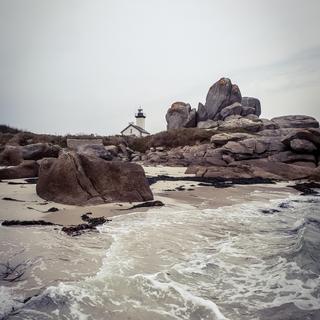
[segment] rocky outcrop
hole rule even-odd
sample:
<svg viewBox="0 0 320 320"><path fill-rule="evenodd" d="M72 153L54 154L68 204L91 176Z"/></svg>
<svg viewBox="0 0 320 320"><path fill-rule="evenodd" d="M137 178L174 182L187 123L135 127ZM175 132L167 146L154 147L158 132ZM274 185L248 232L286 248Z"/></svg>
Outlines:
<svg viewBox="0 0 320 320"><path fill-rule="evenodd" d="M197 128L206 130L207 135L212 134L210 143L200 144L161 150L149 150L142 158L146 163L170 165L196 166L200 169L197 174L215 178L252 178L257 177L284 180L309 178L313 172L317 172L320 162L320 135L319 122L312 117L300 115L291 115L266 119L260 119L261 111L261 104L258 99L251 97L241 97L240 89L227 78L222 78L209 89L205 104L199 103L197 113ZM319 173L313 176L318 177Z"/></svg>
<svg viewBox="0 0 320 320"><path fill-rule="evenodd" d="M284 179L295 179L308 177L319 164L320 150L320 128L296 128L299 124L294 116L292 119L293 123L281 128L278 123L269 120L261 119L252 114L246 117L239 115L233 115L226 117L224 121L206 120L211 124L216 127L210 129L212 133L210 143L201 144L157 151L149 150L143 158L146 163L185 166L199 166L205 168L211 168L211 176L233 171L230 175L239 173L239 177L258 175L263 178ZM256 165L254 168L230 169L231 168L250 164L243 161L251 161L250 166ZM284 169L285 174L276 171ZM289 174L290 170L295 170L295 173ZM218 168L212 170L213 166Z"/></svg>
<svg viewBox="0 0 320 320"><path fill-rule="evenodd" d="M127 202L152 200L153 196L147 181L142 167L136 164L126 162L110 161L106 161L100 158L72 152L62 152L57 159L52 158L42 159L39 172L39 179L36 186L37 194L44 199L66 204L83 205L105 203L117 201L129 201Z"/></svg>
<svg viewBox="0 0 320 320"><path fill-rule="evenodd" d="M196 125L196 110L191 108L190 104L187 104L183 102L176 102L171 105L171 106L167 112L166 116L167 126L167 130L180 128L184 127L188 128L189 127L195 127Z"/></svg>
<svg viewBox="0 0 320 320"><path fill-rule="evenodd" d="M205 104L199 103L198 110L192 109L190 105L180 102L174 103L168 111L166 117L168 129L186 127L196 127L206 129L216 129L220 127L228 126L235 127L235 122L242 122L238 119L244 119L256 122L255 129L252 131L271 130L297 128L319 128L319 124L317 120L312 117L301 115L292 115L277 117L270 120L266 119L259 119L261 112L261 103L257 98L249 97L242 97L239 87L231 82L229 78L222 78L210 87L207 95ZM225 125L224 122L230 122Z"/></svg>
<svg viewBox="0 0 320 320"><path fill-rule="evenodd" d="M36 177L38 176L38 172L39 166L37 162L33 160L26 160L16 166L0 169L0 179L16 179L25 178Z"/></svg>
<svg viewBox="0 0 320 320"><path fill-rule="evenodd" d="M237 85L232 84L231 80L227 78L222 78L218 81L210 88L206 98L206 102L205 105L199 104L198 111L198 117L199 121L213 120L217 120L221 119L220 111L224 108L231 105L236 102L241 102L241 94L240 90Z"/></svg>

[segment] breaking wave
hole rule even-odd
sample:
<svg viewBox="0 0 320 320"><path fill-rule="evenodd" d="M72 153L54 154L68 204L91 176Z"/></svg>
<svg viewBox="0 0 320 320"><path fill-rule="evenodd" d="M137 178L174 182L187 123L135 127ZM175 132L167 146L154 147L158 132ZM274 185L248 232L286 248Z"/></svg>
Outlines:
<svg viewBox="0 0 320 320"><path fill-rule="evenodd" d="M295 197L287 195L289 198L267 202L251 201L247 203L212 209L201 210L191 206L181 207L171 206L115 217L112 223L100 227L99 244L106 243L105 255L99 271L93 275L79 273L68 281L63 281L43 288L38 295L23 303L24 297L18 296L16 290L13 297L9 287L2 287L0 303L3 317L7 319L129 319L186 319L231 319L235 320L278 319L272 314L264 315L267 310L286 306L281 315L282 320L291 319L298 309L302 318L320 309L320 220L318 204L312 197ZM274 208L280 211L273 214L265 214L261 211ZM291 205L282 205L284 200Z"/></svg>

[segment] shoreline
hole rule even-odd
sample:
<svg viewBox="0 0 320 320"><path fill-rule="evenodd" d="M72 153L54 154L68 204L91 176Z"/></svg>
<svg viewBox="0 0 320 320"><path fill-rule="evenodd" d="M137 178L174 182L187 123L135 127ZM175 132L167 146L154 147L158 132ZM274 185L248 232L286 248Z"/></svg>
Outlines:
<svg viewBox="0 0 320 320"><path fill-rule="evenodd" d="M98 282L111 274L115 275L116 281L108 282L111 286L121 280L134 279L126 276L117 278L118 273L127 272L126 263L131 264L130 253L135 253L137 274L144 276L143 270L149 264L153 265L154 260L161 259L161 255L150 258L154 252L150 249L153 245L165 257L168 253L177 259L176 263L177 267L182 259L181 242L176 248L174 240L176 235L187 232L184 236L189 237L188 228L192 227L190 237L199 241L210 234L210 229L219 226L212 235L218 246L224 245L218 239L228 239L229 222L236 216L239 208L244 212L250 207L267 222L277 217L272 215L275 209L282 210L280 205L301 194L287 185L291 182L282 182L271 184L236 185L223 188L211 186L199 186L197 182L178 180L175 181L159 181L151 185L155 200L161 201L166 205L162 207L139 208L132 210L120 210L133 206L129 203L120 203L78 207L44 201L35 194L35 184L9 185L4 182L0 183L1 201L0 218L10 218L10 211L23 219L40 219L65 225L83 223L80 216L88 211L93 213L92 217L104 216L115 220L98 227L96 231L84 233L78 237L71 237L61 232L60 228L50 227L2 227L2 236L5 240L1 246L3 253L2 259L13 262L28 259L35 262L30 268L22 286L7 285L3 287L7 296L7 307L15 306L16 310L25 310L37 309L50 290L55 293L65 295L59 289L73 290L75 287ZM30 206L44 210L52 207L60 208L58 212L44 213L26 208ZM27 202L6 201L2 199L4 190L12 192L4 195ZM239 216L236 225L242 233L244 221L248 228L250 224ZM163 167L150 169L146 172L149 176L167 170ZM170 278L176 274L167 266L164 258L164 273ZM155 278L161 264L155 263L151 269ZM203 258L199 258L202 264L208 257L204 246ZM7 211L2 207L3 202L7 204ZM174 168L167 173L174 176ZM223 308L224 304L220 302L216 305ZM17 306L17 296L22 298ZM117 285L114 292L120 289ZM128 287L123 284L124 291ZM208 225L209 229L202 230ZM214 266L209 263L207 267ZM186 190L181 190L182 185ZM198 222L201 228L198 230ZM150 247L146 242L150 241ZM188 262L185 268L189 268ZM169 189L175 191L164 191Z"/></svg>
<svg viewBox="0 0 320 320"><path fill-rule="evenodd" d="M264 199L267 200L271 192L276 197L281 197L284 193L297 194L297 191L287 186L291 182L281 182L270 184L229 185L225 187L206 186L197 181L192 180L193 174L184 174L185 167L144 167L146 174L148 178L156 177L160 175L176 178L172 181L157 181L151 185L151 189L154 195L154 200L159 200L163 202L165 206L178 206L183 204L187 204L200 208L210 207L211 208L216 208L253 200L263 198L262 194L267 192L268 196ZM16 183L24 183L25 179L15 179L17 180L3 180L0 184L0 220L42 220L64 226L76 225L84 223L80 216L91 211L93 218L103 216L108 219L117 216L135 212L145 212L150 208L140 208L128 210L134 203L113 203L85 206L66 205L44 200L37 195L35 190L36 184L7 184L8 181ZM4 197L15 199L16 201L3 200ZM56 208L56 212L46 212L51 208ZM183 180L184 177L188 177L188 181Z"/></svg>

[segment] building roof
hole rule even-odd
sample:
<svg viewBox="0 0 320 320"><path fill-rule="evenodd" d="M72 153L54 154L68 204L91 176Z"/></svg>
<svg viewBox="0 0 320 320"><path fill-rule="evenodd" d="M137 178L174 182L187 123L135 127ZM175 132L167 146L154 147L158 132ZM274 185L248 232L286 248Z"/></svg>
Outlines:
<svg viewBox="0 0 320 320"><path fill-rule="evenodd" d="M122 133L131 126L136 129L140 132L146 134L151 134L144 129L138 126L131 123L127 126L127 127L122 130L121 133Z"/></svg>

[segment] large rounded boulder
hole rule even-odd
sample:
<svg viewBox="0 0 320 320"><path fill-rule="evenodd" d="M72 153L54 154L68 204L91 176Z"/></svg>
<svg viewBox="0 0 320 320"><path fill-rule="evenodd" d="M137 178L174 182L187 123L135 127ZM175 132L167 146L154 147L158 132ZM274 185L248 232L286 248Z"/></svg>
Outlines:
<svg viewBox="0 0 320 320"><path fill-rule="evenodd" d="M233 84L230 79L226 78L222 78L212 85L209 90L206 99L205 105L199 104L198 111L198 121L205 121L209 119L214 120L220 120L220 111L224 108L233 104L238 101L240 104L242 99L240 90L238 86Z"/></svg>
<svg viewBox="0 0 320 320"><path fill-rule="evenodd" d="M186 127L186 128L191 127L195 127L196 125L196 110L191 108L190 104L187 104L183 102L174 102L168 110L166 115L167 127L168 130L172 129L176 129Z"/></svg>
<svg viewBox="0 0 320 320"><path fill-rule="evenodd" d="M39 172L39 179L36 188L38 195L44 199L60 203L76 205L85 205L115 202L128 202L152 200L153 196L151 191L143 169L139 164L114 161L109 161L96 157L83 154L78 154L74 152L61 152L58 159L50 158L41 160Z"/></svg>

